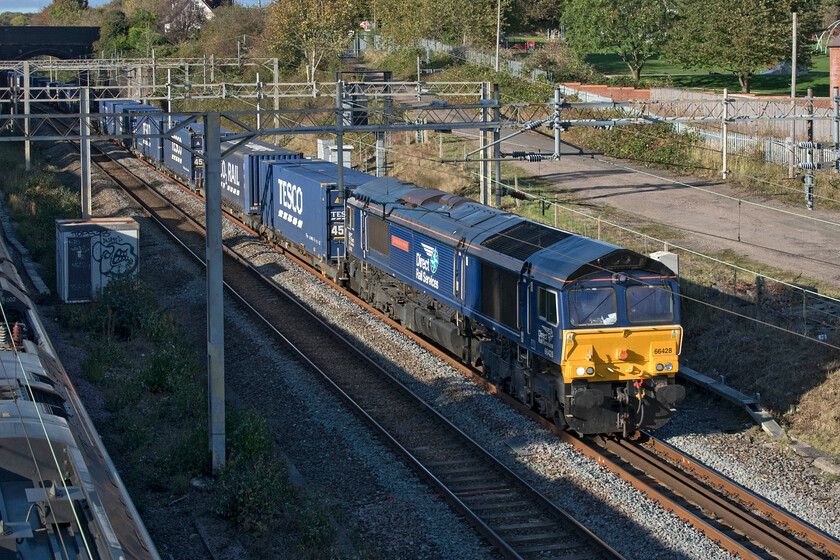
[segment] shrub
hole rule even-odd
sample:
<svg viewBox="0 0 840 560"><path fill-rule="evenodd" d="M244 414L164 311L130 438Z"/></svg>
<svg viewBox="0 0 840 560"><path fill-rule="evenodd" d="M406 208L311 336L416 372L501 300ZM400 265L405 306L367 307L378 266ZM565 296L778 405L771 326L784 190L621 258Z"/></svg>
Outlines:
<svg viewBox="0 0 840 560"><path fill-rule="evenodd" d="M218 501L214 511L221 516L234 521L247 531L258 533L265 532L268 528L270 519L282 512L291 497L290 489L287 478L287 468L285 464L270 457L262 457L251 461L243 456L231 461L214 482Z"/></svg>
<svg viewBox="0 0 840 560"><path fill-rule="evenodd" d="M158 342L149 360L147 367L141 371L140 378L144 386L153 393L172 392L178 386L186 382L198 370L198 365L190 348L183 343L179 343L175 339Z"/></svg>
<svg viewBox="0 0 840 560"><path fill-rule="evenodd" d="M573 53L564 42L552 41L545 44L542 48L537 50L531 55L526 63L526 70L540 69L552 74L553 81L558 82L570 81L581 82L590 82L599 74L592 67L584 62L582 58Z"/></svg>
<svg viewBox="0 0 840 560"><path fill-rule="evenodd" d="M252 407L245 410L233 409L227 414L227 432L229 439L229 454L233 460L240 457L245 459L266 458L270 456L273 443L273 438L266 417L261 415Z"/></svg>
<svg viewBox="0 0 840 560"><path fill-rule="evenodd" d="M331 542L335 527L332 518L329 512L329 504L323 500L310 500L301 514L297 545L303 551L314 549L324 550Z"/></svg>
<svg viewBox="0 0 840 560"><path fill-rule="evenodd" d="M107 335L114 335L123 340L128 340L141 333L148 322L151 314L150 309L156 309L151 292L141 280L135 277L121 277L110 281L108 285L99 293L88 315L88 327L97 332Z"/></svg>

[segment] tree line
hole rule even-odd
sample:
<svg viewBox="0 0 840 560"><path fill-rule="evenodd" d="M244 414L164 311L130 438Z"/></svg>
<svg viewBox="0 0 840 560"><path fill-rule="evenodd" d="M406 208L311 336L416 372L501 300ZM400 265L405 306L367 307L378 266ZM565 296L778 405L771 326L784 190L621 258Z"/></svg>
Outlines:
<svg viewBox="0 0 840 560"><path fill-rule="evenodd" d="M433 39L450 44L491 49L495 46L497 13L500 8L502 29L507 33L561 31L547 53L563 52L561 67L578 67L584 55L597 52L617 53L637 83L647 60L656 55L691 69L699 68L735 74L744 91L749 91L752 77L758 72L791 59L791 13L798 12L799 64L808 64L813 36L840 17L840 0L275 0L263 7L247 8L228 0L115 0L100 8L89 8L87 0L55 0L30 20L35 25L101 25L101 38L96 48L103 55L148 56L152 47L176 56L207 54L236 57L244 44L251 54L277 57L286 71L304 71L307 80L315 80L315 72L336 60L365 20L386 45L410 47L422 39ZM189 8L202 1L214 8L214 18L203 23L201 14Z"/></svg>

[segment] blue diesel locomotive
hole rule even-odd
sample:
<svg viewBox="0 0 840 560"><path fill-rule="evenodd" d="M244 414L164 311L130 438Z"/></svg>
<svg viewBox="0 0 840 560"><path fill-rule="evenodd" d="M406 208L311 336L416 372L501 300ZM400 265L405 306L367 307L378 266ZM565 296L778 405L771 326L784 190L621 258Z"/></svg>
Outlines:
<svg viewBox="0 0 840 560"><path fill-rule="evenodd" d="M407 328L421 334L483 371L487 378L562 427L584 434L625 433L660 427L668 421L674 404L684 398L684 388L674 382L682 343L677 279L672 271L658 261L620 247L564 231L454 195L387 178L378 178L350 169L344 169L344 190L338 189L338 166L253 140L223 158L222 197L226 207L266 237L284 247ZM195 190L204 189L201 156L172 157L183 150L166 138L152 149L138 137L129 146L164 170L181 178ZM104 105L103 130L117 130L121 121L109 115L122 110L128 115L123 133L140 134L169 128L136 106ZM177 132L180 142L199 148L203 142L202 125L192 125Z"/></svg>

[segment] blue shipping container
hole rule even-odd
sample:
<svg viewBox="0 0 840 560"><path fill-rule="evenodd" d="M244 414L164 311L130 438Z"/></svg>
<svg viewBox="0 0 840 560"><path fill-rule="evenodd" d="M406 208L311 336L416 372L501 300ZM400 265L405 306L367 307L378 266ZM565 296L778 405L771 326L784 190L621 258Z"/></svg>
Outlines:
<svg viewBox="0 0 840 560"><path fill-rule="evenodd" d="M129 135L134 133L133 124L132 112L145 111L155 111L156 109L136 102L126 103L127 104L114 105L113 111L116 116L116 122L115 133L122 135ZM131 147L133 143L134 138L119 139L119 143L127 147Z"/></svg>
<svg viewBox="0 0 840 560"><path fill-rule="evenodd" d="M148 159L160 164L164 162L163 138L143 137L142 135L162 134L165 130L166 117L159 115L150 115L136 114L133 129L136 135L134 147L144 156Z"/></svg>
<svg viewBox="0 0 840 560"><path fill-rule="evenodd" d="M164 165L195 189L202 187L203 173L203 124L193 123L174 132L171 137L199 153L192 153L180 145L168 139L164 139Z"/></svg>
<svg viewBox="0 0 840 560"><path fill-rule="evenodd" d="M303 154L257 140L251 140L223 157L221 169L221 181L222 195L230 204L246 213L259 213L259 175L261 162L295 159L302 159ZM222 152L234 145L238 141L230 141L222 143Z"/></svg>
<svg viewBox="0 0 840 560"><path fill-rule="evenodd" d="M118 120L114 113L117 113L117 107L128 104L136 104L134 100L116 99L101 99L99 102L99 112L102 116L100 118L100 128L106 134L111 135L120 134L117 132Z"/></svg>
<svg viewBox="0 0 840 560"><path fill-rule="evenodd" d="M331 260L344 257L344 200L338 191L336 181L337 165L327 162L302 159L277 162L264 162L260 165L261 189L259 200L263 222L291 241L304 246L306 250L324 260ZM371 175L348 168L344 168L344 186L350 190L373 179Z"/></svg>

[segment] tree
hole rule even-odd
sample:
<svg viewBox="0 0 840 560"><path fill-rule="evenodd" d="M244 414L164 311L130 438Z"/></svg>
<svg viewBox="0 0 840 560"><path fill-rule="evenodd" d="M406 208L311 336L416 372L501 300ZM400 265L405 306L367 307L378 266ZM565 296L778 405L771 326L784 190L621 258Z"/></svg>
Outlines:
<svg viewBox="0 0 840 560"><path fill-rule="evenodd" d="M702 3L686 2L669 48L669 57L691 68L704 68L717 67L732 73L738 78L743 92L749 93L753 75L790 59L791 49L791 8L803 9L803 25L799 26L799 42L804 48L817 18L813 17L816 7L816 2L803 2L795 4L785 0L707 0ZM798 63L807 63L811 49L799 48Z"/></svg>
<svg viewBox="0 0 840 560"><path fill-rule="evenodd" d="M273 51L287 67L294 67L302 62L306 69L306 79L310 82L315 82L315 73L325 59L336 58L348 46L355 23L352 19L356 9L350 0L278 0L269 6L266 30Z"/></svg>
<svg viewBox="0 0 840 560"><path fill-rule="evenodd" d="M460 0L377 0L377 22L380 32L401 46L406 46L420 39L435 39L450 44L469 44L490 46L495 43L497 15L497 0L471 0L467 2ZM501 0L502 27L509 7L513 0Z"/></svg>
<svg viewBox="0 0 840 560"><path fill-rule="evenodd" d="M122 11L113 9L109 9L102 14L100 29L100 38L94 46L96 50L101 53L109 54L113 52L120 52L126 50L126 36L130 27L128 19Z"/></svg>
<svg viewBox="0 0 840 560"><path fill-rule="evenodd" d="M630 69L634 80L638 83L643 66L650 57L660 53L675 18L675 12L668 7L664 0L572 0L561 21L567 26L566 36L571 48L581 54L592 52L616 52Z"/></svg>
<svg viewBox="0 0 840 560"><path fill-rule="evenodd" d="M527 29L546 30L559 28L566 0L514 0L512 7L508 15L507 22L515 29Z"/></svg>
<svg viewBox="0 0 840 560"><path fill-rule="evenodd" d="M53 0L52 4L47 6L46 10L55 22L74 23L80 20L83 12L88 9L88 0Z"/></svg>
<svg viewBox="0 0 840 560"><path fill-rule="evenodd" d="M214 17L203 24L199 31L196 44L200 45L206 55L212 54L220 58L226 57L235 58L237 54L237 40L245 36L249 45L256 43L259 47L259 40L265 25L265 10L233 4L229 6L224 6L214 10Z"/></svg>

